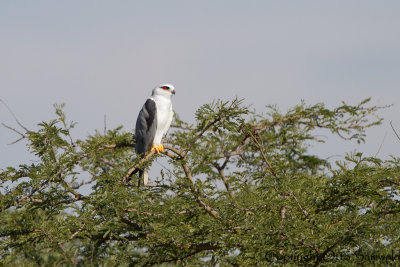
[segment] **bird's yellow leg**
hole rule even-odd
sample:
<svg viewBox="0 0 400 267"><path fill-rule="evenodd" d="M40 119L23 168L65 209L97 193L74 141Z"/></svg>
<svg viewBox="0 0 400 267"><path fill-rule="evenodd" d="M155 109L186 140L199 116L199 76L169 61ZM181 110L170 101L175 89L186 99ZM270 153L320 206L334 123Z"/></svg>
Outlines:
<svg viewBox="0 0 400 267"><path fill-rule="evenodd" d="M151 150L152 151L157 150L157 145L155 144L153 144Z"/></svg>
<svg viewBox="0 0 400 267"><path fill-rule="evenodd" d="M158 150L158 153L164 152L164 148L162 144L161 143L158 147L157 152Z"/></svg>
<svg viewBox="0 0 400 267"><path fill-rule="evenodd" d="M157 145L155 144L154 143L151 149L151 151L155 150L157 154L159 154L164 151L164 148L162 144Z"/></svg>

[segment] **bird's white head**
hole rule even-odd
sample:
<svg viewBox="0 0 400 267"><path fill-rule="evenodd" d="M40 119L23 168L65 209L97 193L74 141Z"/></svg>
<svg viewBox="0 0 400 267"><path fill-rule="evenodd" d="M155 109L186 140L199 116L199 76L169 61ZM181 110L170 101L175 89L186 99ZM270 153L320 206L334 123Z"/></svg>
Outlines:
<svg viewBox="0 0 400 267"><path fill-rule="evenodd" d="M171 98L175 93L175 89L173 85L169 84L162 84L155 87L152 92L152 96L163 96Z"/></svg>

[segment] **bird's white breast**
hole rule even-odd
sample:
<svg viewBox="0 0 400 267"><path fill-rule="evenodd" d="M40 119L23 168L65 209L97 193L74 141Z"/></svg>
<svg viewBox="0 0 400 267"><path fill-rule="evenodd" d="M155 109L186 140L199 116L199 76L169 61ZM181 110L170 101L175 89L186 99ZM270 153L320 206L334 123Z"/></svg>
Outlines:
<svg viewBox="0 0 400 267"><path fill-rule="evenodd" d="M162 137L166 134L170 125L172 119L173 113L172 108L172 104L170 99L165 97L153 96L154 97L150 97L155 101L156 105L157 113L157 127L154 139L154 143L157 144L161 144Z"/></svg>

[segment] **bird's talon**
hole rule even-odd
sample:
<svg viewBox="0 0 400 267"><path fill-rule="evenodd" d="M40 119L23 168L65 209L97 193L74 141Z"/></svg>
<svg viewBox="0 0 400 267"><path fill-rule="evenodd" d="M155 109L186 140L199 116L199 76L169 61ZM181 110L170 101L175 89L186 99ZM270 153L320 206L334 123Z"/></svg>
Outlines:
<svg viewBox="0 0 400 267"><path fill-rule="evenodd" d="M162 144L161 143L158 147L158 151L159 153L164 152L164 148Z"/></svg>
<svg viewBox="0 0 400 267"><path fill-rule="evenodd" d="M151 149L151 152L155 150L157 151L157 145L155 144L154 143Z"/></svg>
<svg viewBox="0 0 400 267"><path fill-rule="evenodd" d="M151 151L154 151L154 149L156 153L159 154L164 151L164 148L162 144L158 145L154 144L153 145L151 149Z"/></svg>

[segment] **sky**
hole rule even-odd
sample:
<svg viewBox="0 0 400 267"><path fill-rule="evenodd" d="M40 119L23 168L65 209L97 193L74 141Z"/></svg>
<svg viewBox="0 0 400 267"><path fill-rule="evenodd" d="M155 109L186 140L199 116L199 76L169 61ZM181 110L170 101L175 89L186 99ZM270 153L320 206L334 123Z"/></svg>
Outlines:
<svg viewBox="0 0 400 267"><path fill-rule="evenodd" d="M347 152L358 150L369 156L379 153L380 157L399 156L400 142L391 129L389 122L400 131L400 0L375 1L371 0L301 1L294 0L282 1L254 0L150 1L82 1L81 0L0 1L0 98L9 105L22 123L29 129L37 129L37 123L55 118L53 104L65 102L67 117L78 123L72 133L75 138L82 138L103 128L105 114L108 128L123 125L125 130L132 131L138 112L153 88L158 84L167 82L175 85L174 109L184 121L193 122L195 109L215 99L232 100L236 95L259 112L265 111L265 105L276 104L284 111L304 100L309 104L324 103L329 107L339 106L342 101L355 104L368 97L372 97L372 105L394 105L378 114L386 120L381 126L368 131L367 143L360 145L344 142L327 134L328 140L326 144L313 147L312 151L325 157L334 156L339 159ZM27 162L31 159L24 142L7 145L20 137L4 127L0 127L0 168ZM0 105L0 121L17 128L16 124L4 106Z"/></svg>

